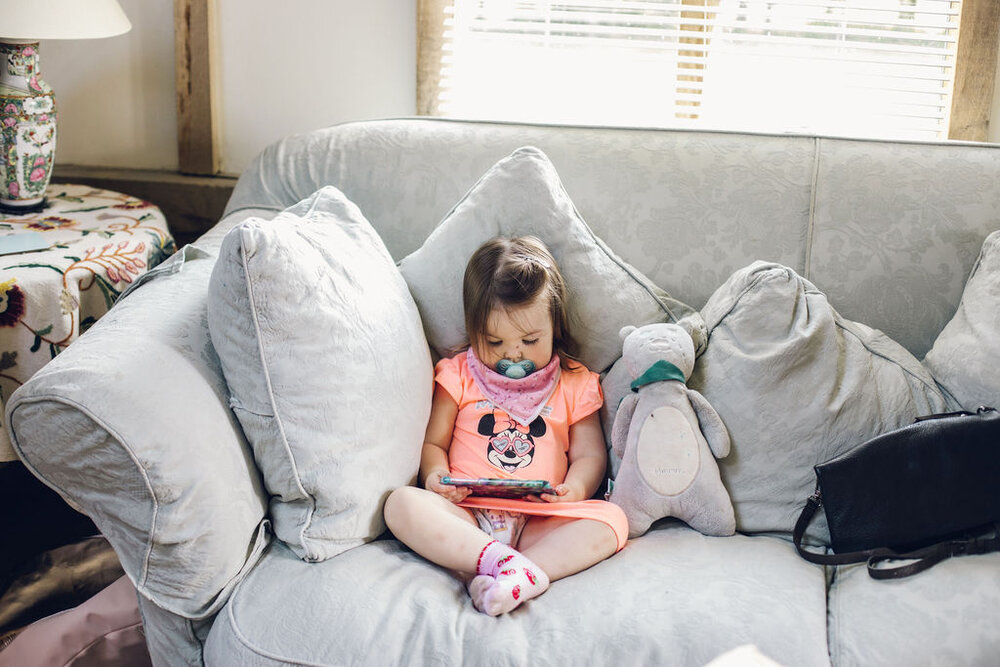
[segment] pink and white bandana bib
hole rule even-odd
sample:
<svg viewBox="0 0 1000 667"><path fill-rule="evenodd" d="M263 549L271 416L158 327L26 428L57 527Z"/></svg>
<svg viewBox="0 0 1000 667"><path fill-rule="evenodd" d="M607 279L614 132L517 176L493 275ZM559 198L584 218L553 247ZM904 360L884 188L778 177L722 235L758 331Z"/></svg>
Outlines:
<svg viewBox="0 0 1000 667"><path fill-rule="evenodd" d="M484 396L496 406L504 411L522 425L529 425L539 416L546 403L554 392L560 377L560 361L558 355L554 354L546 366L520 379L510 378L495 371L481 362L470 347L467 351L467 363L474 381Z"/></svg>

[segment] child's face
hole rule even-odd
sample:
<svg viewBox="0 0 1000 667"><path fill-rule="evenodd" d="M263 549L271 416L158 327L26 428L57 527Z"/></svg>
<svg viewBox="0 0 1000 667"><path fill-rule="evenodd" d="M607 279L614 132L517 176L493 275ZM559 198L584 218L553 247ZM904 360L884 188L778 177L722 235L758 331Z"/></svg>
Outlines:
<svg viewBox="0 0 1000 667"><path fill-rule="evenodd" d="M505 359L515 362L526 360L532 361L537 369L543 368L550 362L553 352L553 324L547 299L539 299L530 305L510 310L501 309L495 310L489 316L485 336L476 349L476 354L483 363L494 369L500 360Z"/></svg>

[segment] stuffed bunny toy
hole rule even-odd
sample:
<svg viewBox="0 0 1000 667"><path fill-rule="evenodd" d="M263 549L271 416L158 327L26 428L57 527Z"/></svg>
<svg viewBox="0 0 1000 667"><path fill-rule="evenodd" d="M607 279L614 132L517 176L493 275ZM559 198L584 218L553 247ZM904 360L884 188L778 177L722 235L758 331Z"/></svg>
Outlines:
<svg viewBox="0 0 1000 667"><path fill-rule="evenodd" d="M730 437L719 415L699 392L686 387L685 383L694 368L695 354L692 339L686 331L676 324L658 323L639 327L627 326L619 332L624 341L623 361L632 379L631 390L619 405L612 427L612 448L622 460L608 498L624 510L628 518L631 538L644 534L655 520L668 516L680 519L702 534L720 536L735 533L735 517L731 499L722 482L716 458L725 458L730 452Z"/></svg>

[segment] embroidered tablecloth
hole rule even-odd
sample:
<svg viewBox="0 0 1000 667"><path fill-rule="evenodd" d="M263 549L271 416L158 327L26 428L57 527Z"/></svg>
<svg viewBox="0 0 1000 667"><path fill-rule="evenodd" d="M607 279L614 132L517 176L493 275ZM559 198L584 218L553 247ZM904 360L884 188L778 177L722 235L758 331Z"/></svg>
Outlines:
<svg viewBox="0 0 1000 667"><path fill-rule="evenodd" d="M0 420L2 416L2 405L18 387L86 330L112 306L118 295L137 278L173 253L175 246L164 216L154 204L120 193L78 185L50 185L46 193L49 206L41 212L24 215L0 214L0 236L29 231L40 232L49 245L48 249L0 256ZM0 433L0 461L16 460L5 426Z"/></svg>

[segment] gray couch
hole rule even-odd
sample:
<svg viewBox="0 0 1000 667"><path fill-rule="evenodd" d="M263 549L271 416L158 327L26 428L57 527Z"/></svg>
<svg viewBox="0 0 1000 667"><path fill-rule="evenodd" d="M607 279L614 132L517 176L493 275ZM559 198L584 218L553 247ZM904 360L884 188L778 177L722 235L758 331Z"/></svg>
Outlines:
<svg viewBox="0 0 1000 667"><path fill-rule="evenodd" d="M906 423L921 412L958 407L957 392L921 362L955 314L986 237L1000 226L1000 146L882 142L803 136L567 127L410 119L347 124L283 140L265 150L242 176L220 223L128 292L107 315L7 401L7 422L16 451L31 471L92 518L111 542L139 593L150 652L158 665L397 664L702 664L747 643L784 665L995 664L1000 653L1000 554L951 559L911 579L885 582L870 580L863 566L826 568L803 561L789 542L796 512L812 489L812 465L870 435ZM412 254L490 167L522 145L547 154L598 248L651 293L690 307L663 311L663 319L683 319L699 342L700 360L691 384L712 402L731 431L734 453L719 464L737 510L737 536L706 538L676 520L663 520L610 559L565 580L509 615L492 619L474 610L461 583L385 534L319 562L305 562L272 533L265 482L236 415L207 323L210 276L226 232L248 218L269 218L331 184L357 205L397 261ZM612 365L605 379L607 421L623 391ZM810 540L816 550L825 542L821 521ZM957 372L952 360L941 362L942 374ZM585 284L572 287L585 300Z"/></svg>

